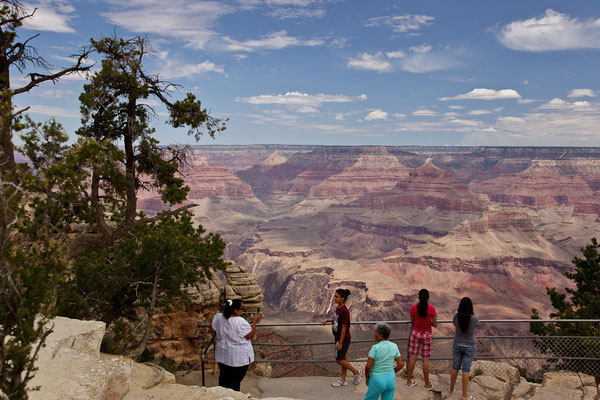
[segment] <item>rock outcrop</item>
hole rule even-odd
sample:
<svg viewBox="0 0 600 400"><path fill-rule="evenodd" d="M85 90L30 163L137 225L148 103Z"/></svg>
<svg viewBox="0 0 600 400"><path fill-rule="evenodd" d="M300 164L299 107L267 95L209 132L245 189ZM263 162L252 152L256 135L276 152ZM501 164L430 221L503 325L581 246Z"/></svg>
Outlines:
<svg viewBox="0 0 600 400"><path fill-rule="evenodd" d="M59 317L52 321L55 330L46 340L47 345L40 354L36 363L37 371L31 383L32 387L39 386L39 390L29 392L29 398L33 400L147 400L151 399L188 400L203 400L222 399L245 400L253 399L250 395L219 387L204 387L177 384L174 374L164 371L160 375L154 367L134 362L128 358L111 356L99 353L100 344L104 335L105 323L93 321L82 321Z"/></svg>
<svg viewBox="0 0 600 400"><path fill-rule="evenodd" d="M173 360L178 366L193 366L200 361L202 352L208 343L211 336L210 329L198 325L210 325L215 314L221 311L222 307L221 303L224 290L226 299L241 298L244 303L244 310L247 315L255 313L258 308L262 308L263 295L261 290L254 279L245 269L234 264L230 264L224 272L227 285L223 284L215 272L212 278L203 283L198 283L188 289L193 303L184 309L180 309L167 313L159 313L153 318L154 337L147 347L157 358L163 356Z"/></svg>

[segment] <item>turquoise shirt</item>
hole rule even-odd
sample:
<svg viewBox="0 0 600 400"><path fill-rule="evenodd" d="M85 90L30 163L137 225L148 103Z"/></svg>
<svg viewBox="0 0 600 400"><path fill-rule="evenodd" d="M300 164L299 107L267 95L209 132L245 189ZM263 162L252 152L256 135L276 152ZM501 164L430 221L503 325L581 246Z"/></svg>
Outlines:
<svg viewBox="0 0 600 400"><path fill-rule="evenodd" d="M368 356L374 359L374 364L371 370L371 375L382 375L394 371L394 362L396 358L401 356L401 355L396 344L387 340L382 340L373 346L369 352Z"/></svg>

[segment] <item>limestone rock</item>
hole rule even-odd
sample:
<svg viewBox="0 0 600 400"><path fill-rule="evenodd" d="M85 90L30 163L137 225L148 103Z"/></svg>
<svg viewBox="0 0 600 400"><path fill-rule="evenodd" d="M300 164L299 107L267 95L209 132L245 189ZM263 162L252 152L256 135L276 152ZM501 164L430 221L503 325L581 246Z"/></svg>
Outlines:
<svg viewBox="0 0 600 400"><path fill-rule="evenodd" d="M471 380L470 391L477 393L483 392L484 396L480 396L490 400L510 400L512 388L510 382L505 382L494 376L482 375L478 375ZM476 390L477 385L482 390Z"/></svg>
<svg viewBox="0 0 600 400"><path fill-rule="evenodd" d="M225 276L227 281L226 296L228 299L235 298L241 298L244 303L244 305L246 312L253 313L259 308L263 308L262 304L264 297L261 290L253 276L247 272L245 268L234 264L230 264L225 271Z"/></svg>
<svg viewBox="0 0 600 400"><path fill-rule="evenodd" d="M54 326L53 331L46 340L45 345L40 351L38 360L52 360L55 356L62 348L73 349L90 355L95 357L99 357L101 343L105 332L105 323L97 321L83 321L61 317L57 317L49 323Z"/></svg>
<svg viewBox="0 0 600 400"><path fill-rule="evenodd" d="M507 363L478 360L473 362L471 369L470 377L473 378L480 375L483 375L495 377L505 382L511 383L512 385L516 385L520 382L521 378L517 369Z"/></svg>
<svg viewBox="0 0 600 400"><path fill-rule="evenodd" d="M524 381L521 381L518 386L514 388L510 399L515 400L528 399L534 396L540 389L541 385Z"/></svg>
<svg viewBox="0 0 600 400"><path fill-rule="evenodd" d="M581 379L577 373L573 372L563 371L557 372L549 372L544 374L543 382L542 383L543 387L550 387L572 389L579 390L583 390L583 384Z"/></svg>
<svg viewBox="0 0 600 400"><path fill-rule="evenodd" d="M128 358L107 356L98 357L94 355L63 347L58 350L53 359L40 360L35 364L39 369L31 383L31 387L40 386L40 391L31 392L29 399L34 400L122 400L129 391L130 376L132 361Z"/></svg>

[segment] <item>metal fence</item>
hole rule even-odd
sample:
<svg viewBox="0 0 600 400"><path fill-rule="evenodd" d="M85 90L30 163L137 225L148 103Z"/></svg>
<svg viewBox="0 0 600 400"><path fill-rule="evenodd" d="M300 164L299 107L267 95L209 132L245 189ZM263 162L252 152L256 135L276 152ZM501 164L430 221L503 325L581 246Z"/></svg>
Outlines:
<svg viewBox="0 0 600 400"><path fill-rule="evenodd" d="M600 320L545 320L514 319L510 320L481 320L477 332L477 360L494 362L485 364L485 374L498 375L505 373L507 365L517 368L521 376L533 381L541 379L544 372L551 371L576 371L600 377ZM334 360L334 343L321 323L300 323L258 324L257 337L253 343L256 356L255 363L262 364L269 369L269 375L274 377L316 375L336 375L340 371ZM352 343L349 353L349 360L355 367L364 366L369 349L375 342L369 327L381 321L361 321L352 323ZM531 322L551 323L592 324L599 336L536 336L528 333L529 326ZM430 369L432 373L449 373L452 365L451 352L453 336L440 336L433 336L432 356L430 360ZM404 358L407 354L410 321L384 321L392 326L392 335L389 339L397 344ZM454 328L445 325L453 321L443 320L438 322L438 330L449 332Z"/></svg>

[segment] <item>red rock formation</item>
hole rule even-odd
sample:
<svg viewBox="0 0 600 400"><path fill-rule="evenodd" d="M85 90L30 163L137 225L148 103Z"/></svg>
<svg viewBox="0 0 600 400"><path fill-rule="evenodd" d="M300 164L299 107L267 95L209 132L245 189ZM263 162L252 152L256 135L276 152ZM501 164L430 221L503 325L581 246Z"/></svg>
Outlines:
<svg viewBox="0 0 600 400"><path fill-rule="evenodd" d="M399 181L391 191L372 193L350 204L351 206L368 207L380 210L386 210L396 207L406 206L423 209L433 207L442 210L447 210L461 212L478 212L486 209L484 201L468 190L467 185L463 184L450 172L441 169L432 164L430 159L424 165L411 171L406 179Z"/></svg>
<svg viewBox="0 0 600 400"><path fill-rule="evenodd" d="M524 171L514 174L503 174L493 179L485 181L477 180L471 181L469 188L475 192L486 194L491 201L506 204L539 207L558 205L574 205L591 196L593 192L585 181L578 175L571 175L559 174L533 161L531 166Z"/></svg>

